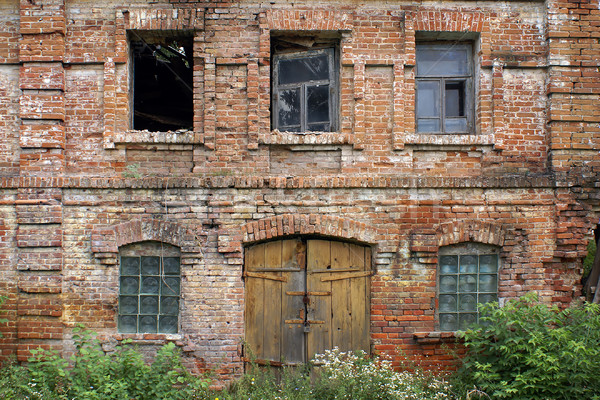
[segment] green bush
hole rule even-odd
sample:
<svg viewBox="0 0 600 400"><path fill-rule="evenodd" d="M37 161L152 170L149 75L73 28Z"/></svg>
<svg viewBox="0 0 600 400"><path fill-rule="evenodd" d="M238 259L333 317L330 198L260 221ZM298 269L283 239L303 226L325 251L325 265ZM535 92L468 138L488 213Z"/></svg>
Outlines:
<svg viewBox="0 0 600 400"><path fill-rule="evenodd" d="M73 336L77 352L68 360L64 359L55 351L38 349L34 350L27 366L21 367L13 363L4 366L0 374L0 398L9 400L34 399L53 400L57 399L116 400L130 399L143 400L170 399L177 400L203 399L207 397L209 381L205 378L192 376L181 363L179 352L172 342L160 348L151 366L145 363L142 354L126 342L111 353L105 353L98 342L89 331L77 326Z"/></svg>
<svg viewBox="0 0 600 400"><path fill-rule="evenodd" d="M311 365L300 367L284 367L277 377L273 370L252 366L251 371L233 386L231 391L217 397L222 400L334 400L438 400L451 398L449 386L444 380L419 371L409 372L397 372L393 370L389 361L378 358L369 358L363 352L347 353L334 349L316 357Z"/></svg>
<svg viewBox="0 0 600 400"><path fill-rule="evenodd" d="M4 304L7 299L7 297L5 296L0 296L0 308ZM8 323L8 319L4 318L0 318L0 325L2 325ZM2 334L0 331L0 338L4 336ZM0 310L0 312L4 312L4 310Z"/></svg>
<svg viewBox="0 0 600 400"><path fill-rule="evenodd" d="M581 304L562 310L539 303L536 295L530 294L521 298L510 301L502 308L495 302L480 307L482 324L461 333L468 351L457 374L457 387L462 387L461 391L464 397L468 389L480 390L494 399L506 399L517 400L600 399L600 310L596 304Z"/></svg>

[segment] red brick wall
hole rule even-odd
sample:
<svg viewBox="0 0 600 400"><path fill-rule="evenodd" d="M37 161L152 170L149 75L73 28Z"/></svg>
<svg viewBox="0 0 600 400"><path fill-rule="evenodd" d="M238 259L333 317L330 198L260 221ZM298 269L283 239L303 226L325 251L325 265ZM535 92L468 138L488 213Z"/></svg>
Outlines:
<svg viewBox="0 0 600 400"><path fill-rule="evenodd" d="M429 367L448 366L453 362L440 343L453 341L450 335L437 332L436 311L437 254L440 246L472 241L500 246L499 296L503 301L536 290L544 301L563 305L580 296L581 262L590 233L600 214L600 84L598 70L600 11L597 1L498 2L416 4L407 2L341 2L325 6L321 1L273 2L129 1L0 1L0 294L7 294L8 326L1 327L0 356L16 352L22 360L39 344L71 351L70 329L80 322L99 333L109 346L124 337L116 331L119 245L159 239L182 249L182 296L181 329L178 335L136 335L135 339L148 345L175 339L195 369L218 368L225 380L241 373L240 344L243 338L244 286L242 276L244 245L289 235L317 235L367 243L374 249L371 312L371 349L394 355L398 365L402 352ZM341 39L339 130L331 133L298 135L270 130L270 44L271 32L285 30L335 31ZM194 30L194 130L183 132L131 131L130 66L126 36L128 30ZM469 32L475 36L475 133L470 135L424 135L415 133L415 38L423 31Z"/></svg>

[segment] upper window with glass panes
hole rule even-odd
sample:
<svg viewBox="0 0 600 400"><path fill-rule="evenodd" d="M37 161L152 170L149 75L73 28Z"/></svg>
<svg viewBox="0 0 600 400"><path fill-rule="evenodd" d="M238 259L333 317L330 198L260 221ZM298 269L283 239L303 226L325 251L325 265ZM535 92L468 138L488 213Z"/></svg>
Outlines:
<svg viewBox="0 0 600 400"><path fill-rule="evenodd" d="M477 304L497 301L498 287L499 251L498 247L476 243L465 243L457 245L449 246L440 249L439 259L438 314L439 327L441 331L449 331L464 330L470 325L479 321Z"/></svg>
<svg viewBox="0 0 600 400"><path fill-rule="evenodd" d="M273 128L281 131L292 132L331 132L337 129L338 75L336 38L316 36L297 36L289 35L272 37L273 66L272 87L272 120Z"/></svg>
<svg viewBox="0 0 600 400"><path fill-rule="evenodd" d="M471 44L462 42L440 42L431 43L419 43L416 47L416 115L417 133L449 134L473 133L472 119L473 109L473 72L472 49Z"/></svg>

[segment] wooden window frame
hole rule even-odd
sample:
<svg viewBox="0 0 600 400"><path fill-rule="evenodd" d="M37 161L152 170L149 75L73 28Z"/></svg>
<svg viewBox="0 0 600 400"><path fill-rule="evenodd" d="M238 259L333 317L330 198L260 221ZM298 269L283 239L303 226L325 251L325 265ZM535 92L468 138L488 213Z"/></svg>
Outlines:
<svg viewBox="0 0 600 400"><path fill-rule="evenodd" d="M429 49L450 51L453 49L461 49L467 51L468 69L468 74L464 75L456 74L446 74L442 71L438 74L419 76L419 62L416 63L415 88L415 128L418 134L441 134L445 135L464 134L471 134L475 133L474 122L475 97L474 92L474 77L475 63L473 57L473 44L469 42L443 41L438 41L434 42L418 42L416 45L417 61L419 49ZM446 107L445 98L446 94L445 85L448 81L464 82L464 111L466 119L466 129L459 131L448 131L446 128L446 121L453 118L445 116ZM420 118L418 106L419 94L418 85L422 82L439 82L439 114L438 118L431 117ZM439 120L440 129L437 131L419 130L419 119L424 119Z"/></svg>
<svg viewBox="0 0 600 400"><path fill-rule="evenodd" d="M339 51L337 47L322 48L282 53L274 53L273 60L271 92L272 128L280 131L297 133L312 132L335 132L338 130L339 100L339 68L337 60L339 59ZM313 56L325 53L328 57L329 71L329 78L322 80L313 80L305 81L289 84L279 84L279 61L286 60L299 59ZM330 126L328 131L308 131L306 93L306 87L314 85L325 85L329 85L329 122ZM285 89L294 89L296 88L300 89L301 96L300 103L300 122L299 131L289 131L279 126L279 109L278 105L279 95L279 91Z"/></svg>

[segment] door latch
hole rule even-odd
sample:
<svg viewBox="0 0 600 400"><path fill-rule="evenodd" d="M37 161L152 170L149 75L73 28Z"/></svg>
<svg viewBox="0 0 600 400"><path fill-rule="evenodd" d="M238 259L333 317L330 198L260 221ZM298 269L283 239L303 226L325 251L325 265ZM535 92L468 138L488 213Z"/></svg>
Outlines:
<svg viewBox="0 0 600 400"><path fill-rule="evenodd" d="M310 331L310 325L308 321L305 321L304 323L304 327L303 329L304 333L309 333Z"/></svg>

